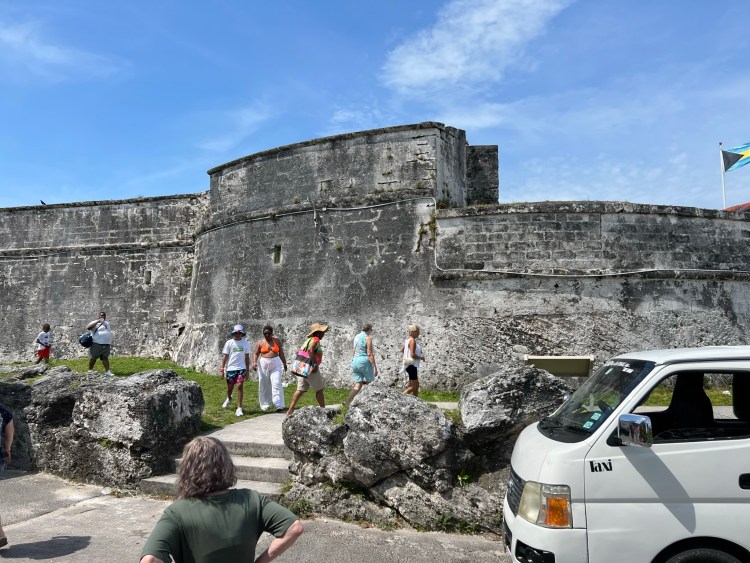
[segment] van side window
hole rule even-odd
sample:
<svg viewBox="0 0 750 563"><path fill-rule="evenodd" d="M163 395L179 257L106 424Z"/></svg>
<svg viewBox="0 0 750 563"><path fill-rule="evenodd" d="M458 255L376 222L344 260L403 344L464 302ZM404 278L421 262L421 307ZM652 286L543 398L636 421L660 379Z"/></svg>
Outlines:
<svg viewBox="0 0 750 563"><path fill-rule="evenodd" d="M655 386L643 402L633 412L647 415L651 418L653 429L654 443L665 442L750 438L750 372L713 373L700 371L685 371L670 375Z"/></svg>

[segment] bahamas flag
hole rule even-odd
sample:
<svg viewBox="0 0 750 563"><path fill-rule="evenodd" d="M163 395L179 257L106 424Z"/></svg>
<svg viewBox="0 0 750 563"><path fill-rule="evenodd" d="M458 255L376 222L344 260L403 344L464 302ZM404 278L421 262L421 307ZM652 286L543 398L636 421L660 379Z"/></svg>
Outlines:
<svg viewBox="0 0 750 563"><path fill-rule="evenodd" d="M722 156L725 173L726 172L737 169L744 166L750 162L750 143L748 143L743 145L727 149L728 150L722 150Z"/></svg>

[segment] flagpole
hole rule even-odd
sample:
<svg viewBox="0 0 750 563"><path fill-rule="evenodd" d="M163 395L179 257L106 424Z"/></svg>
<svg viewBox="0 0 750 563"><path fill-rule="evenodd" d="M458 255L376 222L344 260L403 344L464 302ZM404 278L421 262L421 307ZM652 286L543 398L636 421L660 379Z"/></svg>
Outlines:
<svg viewBox="0 0 750 563"><path fill-rule="evenodd" d="M726 209L726 205L725 182L725 174L723 157L722 142L719 143L720 155L720 163L721 169L722 185L723 209Z"/></svg>

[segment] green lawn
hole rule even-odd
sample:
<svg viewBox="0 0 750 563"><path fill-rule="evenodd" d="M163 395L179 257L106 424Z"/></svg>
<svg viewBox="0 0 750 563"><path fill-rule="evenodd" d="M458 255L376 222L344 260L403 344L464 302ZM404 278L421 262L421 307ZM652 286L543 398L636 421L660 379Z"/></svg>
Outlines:
<svg viewBox="0 0 750 563"><path fill-rule="evenodd" d="M205 401L205 406L202 418L202 428L206 430L225 426L239 420L234 414L235 401L230 409L221 409L221 405L226 397L226 382L216 375L211 375L182 367L171 361L158 359L134 357L111 357L111 368L117 377L125 377L151 369L171 369L185 379L197 382L202 388ZM250 380L245 382L243 408L246 419L264 414L260 409L258 403L258 382ZM427 401L448 402L457 402L460 395L456 392L427 390L421 389L419 397ZM55 359L50 366L65 365L77 372L85 373L88 369L88 358L78 358L74 359ZM343 389L327 387L325 391L326 404L340 404L348 396L349 388ZM313 391L307 391L298 402L297 407L317 405ZM287 407L296 388L293 383L284 389ZM104 370L98 361L95 368L98 372Z"/></svg>
<svg viewBox="0 0 750 563"><path fill-rule="evenodd" d="M651 393L644 405L649 406L666 406L670 404L672 393L671 389L660 387L656 387ZM713 406L732 406L732 396L725 393L728 389L717 387L712 387L705 390Z"/></svg>

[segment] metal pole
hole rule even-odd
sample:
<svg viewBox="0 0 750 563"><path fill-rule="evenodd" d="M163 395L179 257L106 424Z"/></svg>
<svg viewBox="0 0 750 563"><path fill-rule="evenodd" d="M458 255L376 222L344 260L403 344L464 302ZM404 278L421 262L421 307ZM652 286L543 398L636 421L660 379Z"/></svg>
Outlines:
<svg viewBox="0 0 750 563"><path fill-rule="evenodd" d="M723 209L726 209L726 205L725 182L725 174L723 157L722 142L719 143L720 155L720 163L721 169L722 185Z"/></svg>

